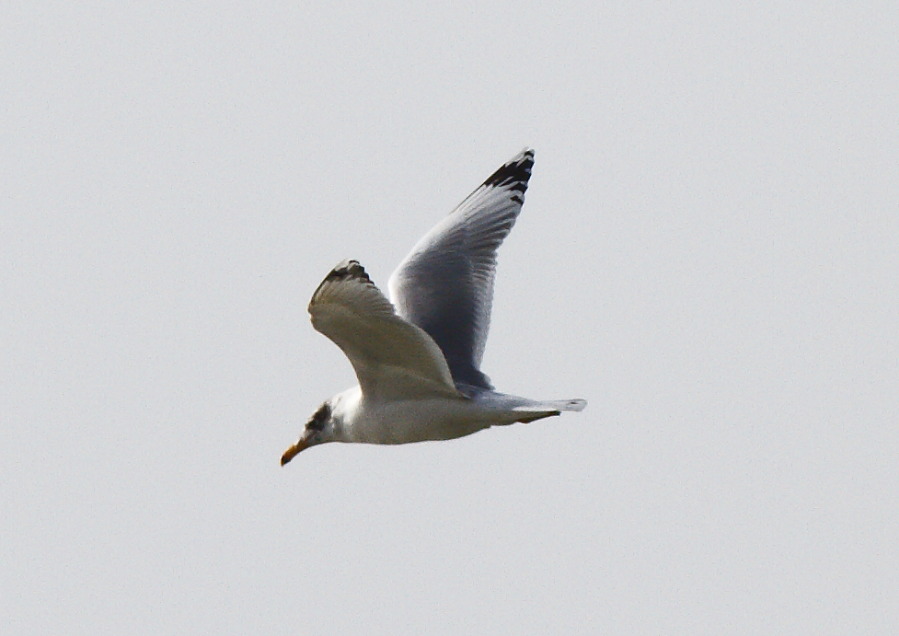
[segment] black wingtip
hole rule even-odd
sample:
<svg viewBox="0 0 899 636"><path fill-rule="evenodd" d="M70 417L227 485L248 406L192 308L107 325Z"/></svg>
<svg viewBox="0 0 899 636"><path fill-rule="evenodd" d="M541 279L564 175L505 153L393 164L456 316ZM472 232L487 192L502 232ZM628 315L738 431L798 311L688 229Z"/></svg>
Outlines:
<svg viewBox="0 0 899 636"><path fill-rule="evenodd" d="M351 259L340 263L332 269L323 282L328 282L337 280L352 279L361 279L368 283L372 282L362 265L356 260Z"/></svg>
<svg viewBox="0 0 899 636"><path fill-rule="evenodd" d="M483 186L500 187L507 187L512 190L516 190L522 194L526 191L528 181L531 175L531 171L534 164L534 150L530 148L525 148L522 152L501 167L485 180Z"/></svg>
<svg viewBox="0 0 899 636"><path fill-rule="evenodd" d="M360 280L369 285L375 286L366 272L359 262L355 260L349 259L341 262L332 269L322 281L316 289L313 295L313 299L310 303L309 309L311 312L311 307L316 298L321 291L328 283L350 279Z"/></svg>

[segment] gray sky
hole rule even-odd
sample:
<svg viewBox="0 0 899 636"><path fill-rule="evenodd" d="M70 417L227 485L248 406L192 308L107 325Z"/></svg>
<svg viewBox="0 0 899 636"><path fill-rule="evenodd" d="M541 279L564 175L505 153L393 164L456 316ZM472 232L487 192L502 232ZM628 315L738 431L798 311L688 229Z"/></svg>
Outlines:
<svg viewBox="0 0 899 636"><path fill-rule="evenodd" d="M703 3L423 4L372 2L310 9L301 3L81 3L5 3L0 16L2 67L0 403L4 440L0 453L0 621L11 634L202 634L895 633L899 626L899 125L899 16L894 3ZM310 450L282 469L277 460L321 400L355 382L342 352L310 326L305 307L316 285L339 259L358 258L380 286L414 242L490 173L527 144L536 148L536 167L522 216L500 253L492 329L483 367L500 390L538 398L587 398L587 411L453 441L393 447L331 444Z"/></svg>

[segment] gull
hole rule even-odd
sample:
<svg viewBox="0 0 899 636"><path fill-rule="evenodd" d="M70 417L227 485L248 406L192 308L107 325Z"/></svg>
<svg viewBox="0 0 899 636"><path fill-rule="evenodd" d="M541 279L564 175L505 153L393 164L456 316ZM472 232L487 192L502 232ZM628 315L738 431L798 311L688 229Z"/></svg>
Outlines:
<svg viewBox="0 0 899 636"><path fill-rule="evenodd" d="M341 261L325 278L314 293L308 307L313 327L340 347L352 365L359 384L326 400L308 421L297 442L282 453L282 466L306 448L328 442L395 444L459 438L493 426L528 422L586 408L585 399L539 401L496 392L487 376L479 368L484 353L492 305L497 249L510 231L520 213L534 161L534 151L526 148L496 171L415 245L388 280L391 304L356 260Z"/></svg>

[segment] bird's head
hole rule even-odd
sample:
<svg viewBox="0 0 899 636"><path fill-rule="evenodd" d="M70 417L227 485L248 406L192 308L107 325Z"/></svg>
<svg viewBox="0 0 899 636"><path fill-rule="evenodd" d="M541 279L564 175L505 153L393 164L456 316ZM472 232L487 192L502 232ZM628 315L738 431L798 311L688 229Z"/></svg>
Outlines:
<svg viewBox="0 0 899 636"><path fill-rule="evenodd" d="M282 455L281 462L282 466L290 461L300 452L307 448L334 440L335 434L335 419L333 415L332 401L328 400L322 404L305 425L305 429L296 443L289 447Z"/></svg>

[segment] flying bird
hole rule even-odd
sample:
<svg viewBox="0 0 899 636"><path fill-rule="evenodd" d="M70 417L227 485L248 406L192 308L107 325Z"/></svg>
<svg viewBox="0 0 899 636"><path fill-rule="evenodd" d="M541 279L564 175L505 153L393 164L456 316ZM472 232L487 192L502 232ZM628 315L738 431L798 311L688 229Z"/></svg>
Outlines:
<svg viewBox="0 0 899 636"><path fill-rule="evenodd" d="M582 411L587 403L581 399L539 401L495 392L488 377L480 369L488 331L493 294L497 249L511 230L520 212L534 161L534 151L527 148L497 170L414 246L389 279L390 302L372 281L358 261L348 259L338 264L316 289L308 307L313 327L341 348L354 368L359 384L326 400L308 421L297 442L282 453L282 466L306 448L328 442L397 444L462 437L496 425L530 422L569 411Z"/></svg>

